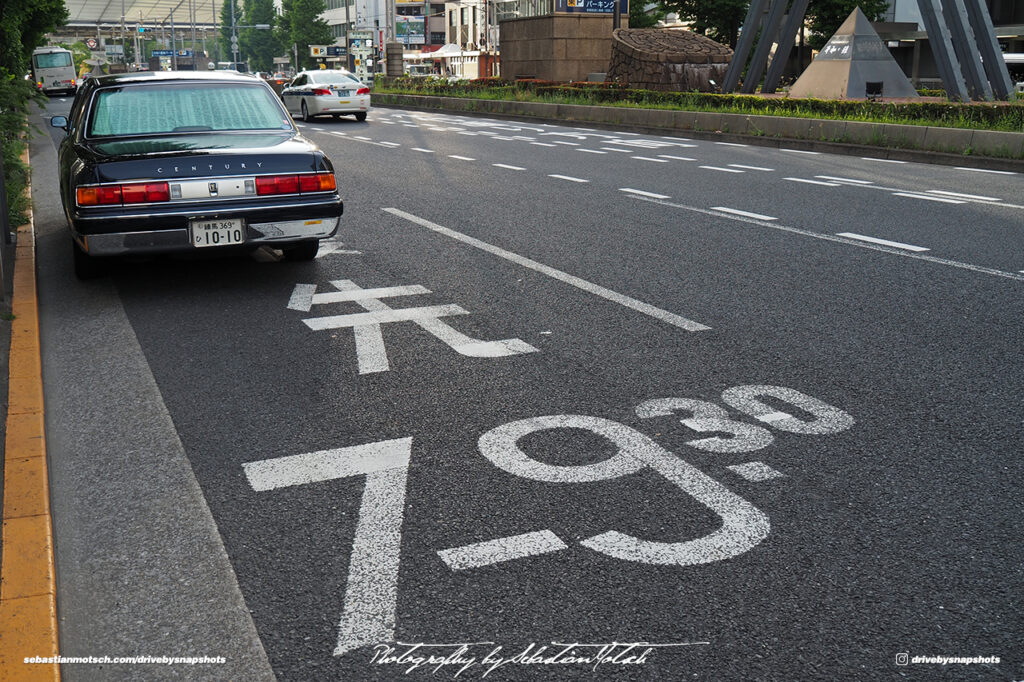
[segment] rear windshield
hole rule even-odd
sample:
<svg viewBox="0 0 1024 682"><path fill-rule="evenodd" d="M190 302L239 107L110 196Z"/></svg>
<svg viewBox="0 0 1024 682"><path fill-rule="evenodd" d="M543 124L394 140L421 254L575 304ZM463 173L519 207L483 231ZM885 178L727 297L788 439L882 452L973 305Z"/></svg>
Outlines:
<svg viewBox="0 0 1024 682"><path fill-rule="evenodd" d="M292 128L290 121L271 91L262 84L228 83L159 83L99 89L92 109L87 137L110 137L214 131L288 130Z"/></svg>
<svg viewBox="0 0 1024 682"><path fill-rule="evenodd" d="M53 53L42 53L33 55L33 59L35 64L35 68L46 68L69 67L73 64L70 52L55 52Z"/></svg>
<svg viewBox="0 0 1024 682"><path fill-rule="evenodd" d="M315 73L310 75L312 82L320 84L324 84L337 83L349 85L359 83L359 81L350 75L337 73Z"/></svg>

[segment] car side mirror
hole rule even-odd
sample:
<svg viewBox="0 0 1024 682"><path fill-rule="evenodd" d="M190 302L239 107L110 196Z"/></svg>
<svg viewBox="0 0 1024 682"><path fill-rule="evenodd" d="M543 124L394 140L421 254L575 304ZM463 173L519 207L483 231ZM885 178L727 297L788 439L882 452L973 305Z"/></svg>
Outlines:
<svg viewBox="0 0 1024 682"><path fill-rule="evenodd" d="M50 123L52 127L59 128L67 130L68 126L68 119L64 116L55 116L51 118Z"/></svg>

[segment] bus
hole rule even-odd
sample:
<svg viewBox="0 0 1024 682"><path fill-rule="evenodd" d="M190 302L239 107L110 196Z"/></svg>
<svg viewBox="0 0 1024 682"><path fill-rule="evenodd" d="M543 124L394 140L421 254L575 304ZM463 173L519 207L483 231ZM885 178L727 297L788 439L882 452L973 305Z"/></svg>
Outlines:
<svg viewBox="0 0 1024 682"><path fill-rule="evenodd" d="M33 79L38 89L49 95L58 92L73 95L76 91L78 82L71 51L67 49L52 46L35 49L32 55L32 67Z"/></svg>

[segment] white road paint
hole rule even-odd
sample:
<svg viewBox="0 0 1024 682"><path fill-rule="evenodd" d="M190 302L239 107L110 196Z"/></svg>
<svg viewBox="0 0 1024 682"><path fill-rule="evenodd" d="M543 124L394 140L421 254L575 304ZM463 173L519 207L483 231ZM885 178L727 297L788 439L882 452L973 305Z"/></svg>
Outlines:
<svg viewBox="0 0 1024 682"><path fill-rule="evenodd" d="M494 163L492 166L511 170L522 171L526 170L525 168L516 166L498 163Z"/></svg>
<svg viewBox="0 0 1024 682"><path fill-rule="evenodd" d="M354 136L354 139L365 141L372 141L371 138L363 136Z"/></svg>
<svg viewBox="0 0 1024 682"><path fill-rule="evenodd" d="M837 233L837 236L863 241L871 243L914 252L920 252L929 251L930 249L923 247L882 239L851 233L846 232L842 233Z"/></svg>
<svg viewBox="0 0 1024 682"><path fill-rule="evenodd" d="M478 134L477 132L465 131L461 131L457 134L468 136L477 136Z"/></svg>
<svg viewBox="0 0 1024 682"><path fill-rule="evenodd" d="M937 190L928 190L927 193L956 198L977 200L982 201L998 202L1002 199L997 198L982 196Z"/></svg>
<svg viewBox="0 0 1024 682"><path fill-rule="evenodd" d="M668 163L668 161L664 159L646 157L642 156L633 156L630 158L637 160L652 162L664 163Z"/></svg>
<svg viewBox="0 0 1024 682"><path fill-rule="evenodd" d="M963 167L956 167L955 170L986 173L992 174L1009 175L1016 175L1016 172L995 170L975 168Z"/></svg>
<svg viewBox="0 0 1024 682"><path fill-rule="evenodd" d="M572 142L566 141L555 141L554 144L559 145L575 146L579 146L579 143Z"/></svg>
<svg viewBox="0 0 1024 682"><path fill-rule="evenodd" d="M861 157L862 160L872 161L886 163L900 164L904 164L909 163L906 161L889 159L885 159L870 157Z"/></svg>
<svg viewBox="0 0 1024 682"><path fill-rule="evenodd" d="M738 164L728 164L729 167L742 169L747 170L761 171L768 172L772 172L776 169L771 168Z"/></svg>
<svg viewBox="0 0 1024 682"><path fill-rule="evenodd" d="M664 155L659 155L659 158L667 159L671 160L688 161L696 161L696 159L691 157L685 157L670 155L666 155L662 154Z"/></svg>
<svg viewBox="0 0 1024 682"><path fill-rule="evenodd" d="M747 480L753 482L760 482L785 477L785 475L762 462L758 461L754 461L736 465L727 466L727 468Z"/></svg>
<svg viewBox="0 0 1024 682"><path fill-rule="evenodd" d="M791 153L795 153L811 155L820 155L820 152L811 151L805 150L801 150L781 148L779 151Z"/></svg>
<svg viewBox="0 0 1024 682"><path fill-rule="evenodd" d="M475 161L476 159L474 158L456 155L448 155L448 157L453 159L467 161Z"/></svg>
<svg viewBox="0 0 1024 682"><path fill-rule="evenodd" d="M319 132L323 132L326 130L325 129L317 127L309 127L309 130L311 130Z"/></svg>
<svg viewBox="0 0 1024 682"><path fill-rule="evenodd" d="M317 288L315 284L296 284L289 301L287 309L307 312L311 309L313 297Z"/></svg>
<svg viewBox="0 0 1024 682"><path fill-rule="evenodd" d="M345 590L344 604L334 656L340 656L366 645L394 640L402 524L412 443L411 437L242 464L245 474L254 491L262 491L360 476L366 477L357 521Z"/></svg>
<svg viewBox="0 0 1024 682"><path fill-rule="evenodd" d="M894 192L893 196L912 198L948 204L963 204L967 201L939 197L930 195L905 192Z"/></svg>
<svg viewBox="0 0 1024 682"><path fill-rule="evenodd" d="M658 194L630 188L619 188L620 191L637 195L649 197L659 199L666 199L671 198L666 195Z"/></svg>
<svg viewBox="0 0 1024 682"><path fill-rule="evenodd" d="M508 141L514 141L515 138L507 136L502 136L496 135L491 138L491 139Z"/></svg>
<svg viewBox="0 0 1024 682"><path fill-rule="evenodd" d="M418 128L419 126L416 124L403 124L403 128L404 127Z"/></svg>
<svg viewBox="0 0 1024 682"><path fill-rule="evenodd" d="M816 178L826 180L843 183L857 184L860 185L871 185L875 183L869 181L839 177L822 175L817 175Z"/></svg>
<svg viewBox="0 0 1024 682"><path fill-rule="evenodd" d="M331 254L342 255L361 255L362 251L342 248L345 246L343 242L334 240L320 241L320 246L317 254L315 258L319 259Z"/></svg>
<svg viewBox="0 0 1024 682"><path fill-rule="evenodd" d="M833 434L849 429L854 423L852 416L842 410L794 389L779 386L765 385L743 385L729 388L722 392L722 399L726 404L769 425L773 428L793 433L813 435ZM814 420L806 421L775 409L762 401L764 397L787 403L813 416Z"/></svg>
<svg viewBox="0 0 1024 682"><path fill-rule="evenodd" d="M435 153L434 150L427 149L423 148L412 148L412 151L420 152L425 153Z"/></svg>
<svg viewBox="0 0 1024 682"><path fill-rule="evenodd" d="M595 154L601 154L599 155L607 154L607 152L605 151L596 150L588 149L577 149L576 151Z"/></svg>
<svg viewBox="0 0 1024 682"><path fill-rule="evenodd" d="M711 210L734 215L761 221L773 221L778 218L770 216L724 207L712 207Z"/></svg>
<svg viewBox="0 0 1024 682"><path fill-rule="evenodd" d="M607 151L625 153L629 153L629 154L633 153L632 150L606 147L604 147L600 150Z"/></svg>
<svg viewBox="0 0 1024 682"><path fill-rule="evenodd" d="M312 295L309 305L327 304L390 297L429 294L430 290L420 285L399 286L364 289L345 290Z"/></svg>
<svg viewBox="0 0 1024 682"><path fill-rule="evenodd" d="M539 555L569 549L567 545L550 530L545 530L482 542L437 552L440 557L451 570L462 570L479 567L526 557Z"/></svg>
<svg viewBox="0 0 1024 682"><path fill-rule="evenodd" d="M715 404L695 399L685 398L665 398L646 401L635 408L635 412L639 418L649 418L670 416L680 410L690 413L693 417L681 419L680 423L696 432L703 433L724 433L731 434L730 439L717 436L689 441L685 444L700 450L718 453L733 453L754 451L769 446L774 440L773 435L765 428L731 419L727 410Z"/></svg>
<svg viewBox="0 0 1024 682"><path fill-rule="evenodd" d="M311 329L316 331L328 329L333 329L385 324L406 321L414 321L454 315L466 315L470 312L457 305L451 304L429 306L407 309L393 309L377 312L354 313L350 314L304 319L303 322Z"/></svg>
<svg viewBox="0 0 1024 682"><path fill-rule="evenodd" d="M377 144L388 147L400 147L401 145L402 144L391 142L386 141L382 141Z"/></svg>
<svg viewBox="0 0 1024 682"><path fill-rule="evenodd" d="M530 144L536 146L553 147L557 146L554 144L552 144L540 142L531 142Z"/></svg>
<svg viewBox="0 0 1024 682"><path fill-rule="evenodd" d="M715 144L723 146L740 147L748 147L748 145L739 143L721 142L715 142Z"/></svg>
<svg viewBox="0 0 1024 682"><path fill-rule="evenodd" d="M557 174L549 174L548 177L579 183L587 183L590 181L588 180L574 177L570 176L566 176Z"/></svg>
<svg viewBox="0 0 1024 682"><path fill-rule="evenodd" d="M389 125L393 125L397 124L395 122L381 119L378 118L376 122Z"/></svg>
<svg viewBox="0 0 1024 682"><path fill-rule="evenodd" d="M383 208L382 210L403 219L532 270L538 272L592 294L688 331L701 331L710 329L710 327L669 312L556 269L419 217L395 208Z"/></svg>
<svg viewBox="0 0 1024 682"><path fill-rule="evenodd" d="M347 133L334 131L330 131L329 135L330 134L341 137L347 137Z"/></svg>
<svg viewBox="0 0 1024 682"><path fill-rule="evenodd" d="M651 468L674 486L720 517L721 525L704 537L676 542L665 542L646 540L613 530L582 540L580 544L599 553L623 560L648 564L682 566L702 564L728 559L747 552L767 537L770 530L768 517L752 505L674 454L664 449L645 435L629 427L607 419L580 415L553 415L515 421L495 428L482 435L478 444L480 452L496 466L512 474L533 480L557 483L587 483L624 477ZM532 459L520 449L518 442L528 435L554 429L585 430L602 437L617 446L617 452L609 458L593 464L568 466L552 465Z"/></svg>
<svg viewBox="0 0 1024 682"><path fill-rule="evenodd" d="M724 172L733 173L744 173L745 171L743 170L732 168L712 166L702 165L698 168Z"/></svg>
<svg viewBox="0 0 1024 682"><path fill-rule="evenodd" d="M785 225L768 223L760 220L738 215L733 216L725 215L718 210L702 208L659 199L636 196L636 200L645 201L700 214L727 217L733 220L811 238L867 249L901 257L925 261L941 265L1018 281L1024 281L1024 275L1012 272L1005 271L903 250L833 235L815 232Z"/></svg>
<svg viewBox="0 0 1024 682"><path fill-rule="evenodd" d="M835 187L841 186L841 183L834 182L814 180L792 177L786 177L784 180L802 183L822 186Z"/></svg>

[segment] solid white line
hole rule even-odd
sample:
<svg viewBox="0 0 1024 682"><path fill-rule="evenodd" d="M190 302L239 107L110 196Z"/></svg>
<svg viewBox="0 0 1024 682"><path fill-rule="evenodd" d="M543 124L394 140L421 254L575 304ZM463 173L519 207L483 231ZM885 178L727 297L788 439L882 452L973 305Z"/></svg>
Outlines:
<svg viewBox="0 0 1024 682"><path fill-rule="evenodd" d="M892 241L851 233L837 233L837 236L845 237L851 239L855 239L885 246L902 249L914 252L920 252L929 251L930 249L923 247Z"/></svg>
<svg viewBox="0 0 1024 682"><path fill-rule="evenodd" d="M982 201L990 201L997 202L1002 200L997 198L974 195L952 192L937 190L928 190L928 193L933 194L959 198L968 199L972 199Z"/></svg>
<svg viewBox="0 0 1024 682"><path fill-rule="evenodd" d="M565 180L578 183L587 183L590 181L588 180L574 177L555 174L549 174L548 177Z"/></svg>
<svg viewBox="0 0 1024 682"><path fill-rule="evenodd" d="M1016 175L1016 172L984 169L977 168L959 167L954 168L957 170L986 173L994 174L1007 175Z"/></svg>
<svg viewBox="0 0 1024 682"><path fill-rule="evenodd" d="M477 160L475 158L467 157L456 155L448 155L450 159L451 158L459 160L468 161L473 161Z"/></svg>
<svg viewBox="0 0 1024 682"><path fill-rule="evenodd" d="M703 165L698 168L720 171L722 172L737 173L744 173L745 171L737 169L731 168L727 168L711 166L703 166Z"/></svg>
<svg viewBox="0 0 1024 682"><path fill-rule="evenodd" d="M419 217L394 208L383 208L382 210L431 230L520 265L610 301L614 302L688 331L699 331L711 329L704 325L603 287L530 259L442 226Z"/></svg>
<svg viewBox="0 0 1024 682"><path fill-rule="evenodd" d="M412 148L413 152L414 151L426 153L434 153L434 150L427 149L421 148Z"/></svg>
<svg viewBox="0 0 1024 682"><path fill-rule="evenodd" d="M618 188L623 192L654 198L659 199L666 199L671 198L668 196L644 191L630 188Z"/></svg>
<svg viewBox="0 0 1024 682"><path fill-rule="evenodd" d="M504 164L498 163L491 164L496 167L519 171L523 171L527 169L521 167Z"/></svg>
<svg viewBox="0 0 1024 682"><path fill-rule="evenodd" d="M438 554L451 570L461 570L489 565L501 562L568 549L567 545L550 530L544 530L472 544L452 549L437 551Z"/></svg>
<svg viewBox="0 0 1024 682"><path fill-rule="evenodd" d="M915 253L828 234L819 233L779 224L773 224L739 216L732 217L723 215L715 210L701 208L658 199L635 196L635 200L648 202L701 214L722 217L729 217L733 220L816 239L833 242L908 258L919 260L970 271L1024 282L1024 270L1019 274L919 253Z"/></svg>
<svg viewBox="0 0 1024 682"><path fill-rule="evenodd" d="M752 219L767 221L777 220L777 218L760 214L724 207L712 207L711 211L718 211Z"/></svg>
<svg viewBox="0 0 1024 682"><path fill-rule="evenodd" d="M741 147L746 147L749 145L739 143L719 142L715 142L715 144L724 146Z"/></svg>
<svg viewBox="0 0 1024 682"><path fill-rule="evenodd" d="M601 148L602 150L607 151L626 153L633 153L632 150L627 149L609 148Z"/></svg>
<svg viewBox="0 0 1024 682"><path fill-rule="evenodd" d="M366 141L371 141L371 138L363 136L354 136L354 140L355 139Z"/></svg>
<svg viewBox="0 0 1024 682"><path fill-rule="evenodd" d="M840 186L840 183L834 182L829 182L806 179L791 177L786 177L785 180L803 183L823 186L836 187Z"/></svg>
<svg viewBox="0 0 1024 682"><path fill-rule="evenodd" d="M863 185L870 185L874 182L861 180L838 177L831 176L817 175L816 178L838 182L845 183L849 183Z"/></svg>
<svg viewBox="0 0 1024 682"><path fill-rule="evenodd" d="M788 149L780 148L780 151L792 153L796 153L812 155L820 155L820 152L802 150Z"/></svg>
<svg viewBox="0 0 1024 682"><path fill-rule="evenodd" d="M870 157L861 157L862 160L874 161L878 162L898 164L906 164L906 161L889 159L885 159Z"/></svg>
<svg viewBox="0 0 1024 682"><path fill-rule="evenodd" d="M770 168L753 166L738 164L727 164L733 168L738 168L748 170L762 171L769 172L774 172L775 169Z"/></svg>
<svg viewBox="0 0 1024 682"><path fill-rule="evenodd" d="M689 157L685 157L670 155L666 155L662 154L664 155L659 155L659 158L684 161L696 161L696 159Z"/></svg>
<svg viewBox="0 0 1024 682"><path fill-rule="evenodd" d="M603 151L587 149L577 149L576 151L595 154L605 154L608 152Z"/></svg>
<svg viewBox="0 0 1024 682"><path fill-rule="evenodd" d="M633 156L630 158L637 160L649 161L650 162L668 163L668 161L664 159L660 159L640 156Z"/></svg>
<svg viewBox="0 0 1024 682"><path fill-rule="evenodd" d="M554 147L556 146L553 144L544 143L540 142L531 142L530 144L537 146Z"/></svg>
<svg viewBox="0 0 1024 682"><path fill-rule="evenodd" d="M964 201L930 196L922 194L916 194L904 192L895 192L891 195L896 196L914 198L936 202L951 204L962 204L967 203Z"/></svg>

